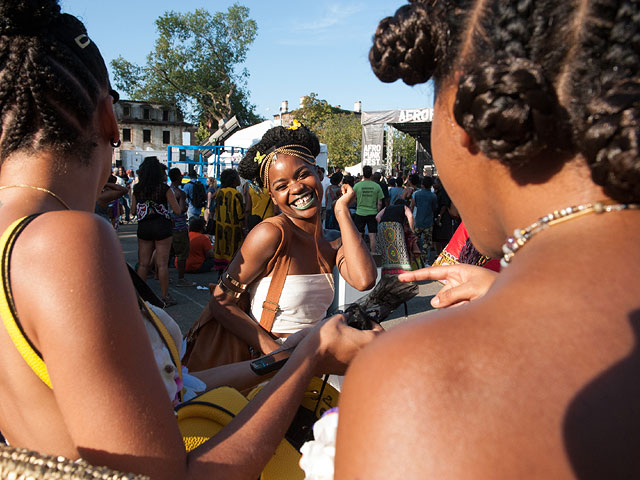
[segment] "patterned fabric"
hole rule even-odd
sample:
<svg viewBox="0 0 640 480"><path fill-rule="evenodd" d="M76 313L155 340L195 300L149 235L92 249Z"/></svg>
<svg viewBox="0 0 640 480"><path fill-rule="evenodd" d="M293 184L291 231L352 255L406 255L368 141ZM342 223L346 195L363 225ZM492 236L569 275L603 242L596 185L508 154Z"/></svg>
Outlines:
<svg viewBox="0 0 640 480"><path fill-rule="evenodd" d="M137 215L138 221L142 221L147 215L151 215L155 214L163 216L169 220L171 220L171 218L167 208L165 205L149 200L145 201L145 202L137 204Z"/></svg>
<svg viewBox="0 0 640 480"><path fill-rule="evenodd" d="M406 245L403 226L397 222L381 222L378 226L378 232L376 245L378 254L382 255L383 260L382 265L382 275L393 275L411 271L411 265Z"/></svg>
<svg viewBox="0 0 640 480"><path fill-rule="evenodd" d="M429 251L432 243L432 236L433 226L425 228L415 228L415 233L419 240L420 246L420 258L422 262L422 266L427 264Z"/></svg>
<svg viewBox="0 0 640 480"><path fill-rule="evenodd" d="M214 269L220 270L224 270L231 261L237 250L239 249L243 239L242 224L244 217L244 208L242 198L238 190L232 187L226 187L218 190L215 197L216 223L214 253Z"/></svg>

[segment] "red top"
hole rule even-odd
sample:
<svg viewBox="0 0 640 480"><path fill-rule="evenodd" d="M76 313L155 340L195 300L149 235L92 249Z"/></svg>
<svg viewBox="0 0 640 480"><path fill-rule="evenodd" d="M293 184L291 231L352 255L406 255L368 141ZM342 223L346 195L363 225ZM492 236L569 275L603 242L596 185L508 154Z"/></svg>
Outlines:
<svg viewBox="0 0 640 480"><path fill-rule="evenodd" d="M186 262L185 271L191 271L198 270L202 265L207 257L206 253L211 250L213 246L208 236L198 232L189 232L189 239L190 243L189 250L189 255Z"/></svg>

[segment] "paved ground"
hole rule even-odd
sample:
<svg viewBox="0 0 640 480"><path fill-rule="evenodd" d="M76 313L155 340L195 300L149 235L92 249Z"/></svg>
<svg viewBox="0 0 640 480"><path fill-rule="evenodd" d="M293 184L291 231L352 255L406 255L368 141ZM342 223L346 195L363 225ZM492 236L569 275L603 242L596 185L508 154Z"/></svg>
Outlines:
<svg viewBox="0 0 640 480"><path fill-rule="evenodd" d="M170 268L170 293L179 304L166 309L181 327L183 333L187 331L198 316L208 301L210 295L207 287L208 283L216 283L218 278L217 273L186 274L185 277L197 283L199 287L176 287L177 272L174 268ZM388 317L382 324L386 330L396 325L409 321L425 311L431 310L429 303L430 299L438 290L440 286L437 282L419 283L419 294L407 303L408 317L405 317L403 305L401 306ZM119 235L126 261L133 267L137 261L137 250L136 225L121 225ZM157 280L149 278L146 283L160 296L159 284Z"/></svg>

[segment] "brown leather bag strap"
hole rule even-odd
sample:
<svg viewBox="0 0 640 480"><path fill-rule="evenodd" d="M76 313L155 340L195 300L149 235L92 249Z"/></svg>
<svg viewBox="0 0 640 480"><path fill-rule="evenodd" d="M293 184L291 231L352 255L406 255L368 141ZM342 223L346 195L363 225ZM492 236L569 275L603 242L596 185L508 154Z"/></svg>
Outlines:
<svg viewBox="0 0 640 480"><path fill-rule="evenodd" d="M282 233L282 240L273 257L277 259L272 272L271 281L267 295L262 307L263 308L260 323L261 327L270 332L273 326L274 320L279 307L279 302L289 269L291 258L288 253L288 249L291 239L291 233L289 228L285 227L287 221L280 216L276 217L271 217L266 220L278 227Z"/></svg>

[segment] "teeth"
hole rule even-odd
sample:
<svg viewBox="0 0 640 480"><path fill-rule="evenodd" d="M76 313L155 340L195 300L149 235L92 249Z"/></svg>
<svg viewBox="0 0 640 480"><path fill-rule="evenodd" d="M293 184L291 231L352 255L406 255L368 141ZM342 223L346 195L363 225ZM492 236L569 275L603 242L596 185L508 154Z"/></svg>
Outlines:
<svg viewBox="0 0 640 480"><path fill-rule="evenodd" d="M300 198L295 201L294 204L297 207L301 207L303 206L310 201L311 197L310 193Z"/></svg>

